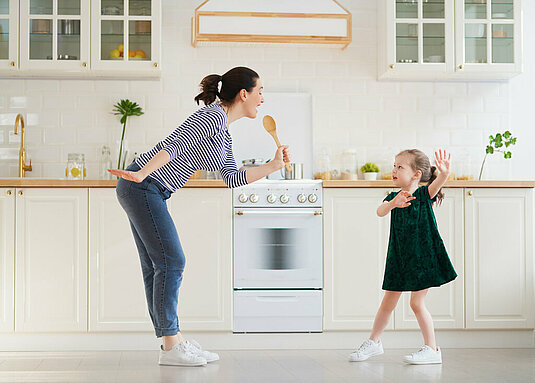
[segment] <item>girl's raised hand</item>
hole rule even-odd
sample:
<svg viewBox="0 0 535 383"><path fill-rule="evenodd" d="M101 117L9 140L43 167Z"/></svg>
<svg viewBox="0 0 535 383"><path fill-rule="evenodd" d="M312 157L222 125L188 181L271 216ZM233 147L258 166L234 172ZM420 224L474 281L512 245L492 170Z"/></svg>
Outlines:
<svg viewBox="0 0 535 383"><path fill-rule="evenodd" d="M417 198L413 196L409 192L405 191L400 191L392 201L392 202L396 208L403 208L407 207L411 205L410 201L411 201Z"/></svg>
<svg viewBox="0 0 535 383"><path fill-rule="evenodd" d="M435 152L435 162L437 170L441 173L449 174L450 170L451 160L451 153L447 153L446 150L439 149L439 153Z"/></svg>

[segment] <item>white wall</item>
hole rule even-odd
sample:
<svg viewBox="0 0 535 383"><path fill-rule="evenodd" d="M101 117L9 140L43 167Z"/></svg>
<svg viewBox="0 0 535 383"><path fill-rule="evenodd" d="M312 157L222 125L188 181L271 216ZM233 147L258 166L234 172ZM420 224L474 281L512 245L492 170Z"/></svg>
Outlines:
<svg viewBox="0 0 535 383"><path fill-rule="evenodd" d="M9 144L8 132L12 127L16 113L22 112L27 118L27 147L34 169L28 176L62 177L69 152L85 152L89 178L96 178L101 145L107 144L113 147L121 128L117 118L110 113L113 104L122 98L129 98L141 104L145 111L144 116L131 119L127 134L131 151L146 151L197 108L193 101L199 81L208 73L222 73L234 66L245 65L255 69L262 77L267 92L310 92L313 97L313 130L314 152L325 150L332 152L333 166L337 166L338 155L344 148L353 147L358 149L360 161L367 160L390 164L395 153L400 149L418 147L429 153L439 146L448 148L460 159L471 159L472 174L477 172L489 134L509 129L518 137L518 144L513 149L513 159L508 161L495 157L490 164L488 178L534 179L530 144L535 142L535 128L531 112L535 104L530 92L535 86L534 60L535 42L535 2L524 0L524 73L508 82L465 82L461 83L415 82L376 82L376 2L368 0L340 0L353 14L353 42L344 52L338 47L316 46L231 44L205 46L194 48L190 45L190 19L199 1L163 0L162 78L158 81L92 80L0 80L0 176L17 176L17 144Z"/></svg>

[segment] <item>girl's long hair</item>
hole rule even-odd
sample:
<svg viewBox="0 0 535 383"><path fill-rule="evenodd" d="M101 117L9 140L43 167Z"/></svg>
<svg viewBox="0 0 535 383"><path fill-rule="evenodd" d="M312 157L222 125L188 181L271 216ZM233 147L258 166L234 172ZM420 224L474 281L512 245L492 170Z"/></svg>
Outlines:
<svg viewBox="0 0 535 383"><path fill-rule="evenodd" d="M430 161L427 155L421 151L417 149L408 149L410 150L405 150L399 153L396 157L401 155L406 156L409 160L409 164L413 170L417 171L419 170L422 174L421 181L425 182L429 185L437 178L436 167L431 165ZM441 188L437 194L437 205L441 204L444 198L444 194Z"/></svg>

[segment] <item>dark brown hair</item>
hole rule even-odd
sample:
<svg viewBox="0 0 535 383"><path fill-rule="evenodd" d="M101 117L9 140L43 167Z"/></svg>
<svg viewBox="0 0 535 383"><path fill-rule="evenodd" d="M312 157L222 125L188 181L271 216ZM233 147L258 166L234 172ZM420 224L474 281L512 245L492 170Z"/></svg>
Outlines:
<svg viewBox="0 0 535 383"><path fill-rule="evenodd" d="M431 166L430 161L427 155L421 151L417 149L411 149L407 150L404 150L396 156L407 156L409 160L409 164L413 170L417 171L419 170L422 174L421 181L425 182L429 185L437 178L435 166ZM441 188L437 194L437 205L440 205L444 197L444 193L443 193Z"/></svg>
<svg viewBox="0 0 535 383"><path fill-rule="evenodd" d="M255 71L246 67L236 67L231 69L222 75L214 74L209 75L203 78L200 84L201 93L198 94L194 99L198 105L201 100L206 105L213 104L218 97L222 105L230 106L234 101L239 92L244 88L248 93L255 87L259 76ZM220 81L222 82L220 91L218 91L218 85Z"/></svg>

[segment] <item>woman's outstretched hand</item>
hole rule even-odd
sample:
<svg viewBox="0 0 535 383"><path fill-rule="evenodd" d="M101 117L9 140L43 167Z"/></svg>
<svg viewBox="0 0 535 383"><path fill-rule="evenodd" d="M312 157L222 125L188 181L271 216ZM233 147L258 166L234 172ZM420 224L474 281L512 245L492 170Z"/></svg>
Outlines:
<svg viewBox="0 0 535 383"><path fill-rule="evenodd" d="M290 162L290 155L289 146L287 145L281 145L277 150L274 158L272 161L275 166L276 170L282 169L285 165L286 162Z"/></svg>
<svg viewBox="0 0 535 383"><path fill-rule="evenodd" d="M132 171L116 169L107 169L110 173L114 175L122 178L126 180L131 181L138 183L142 182L146 177L139 171Z"/></svg>

